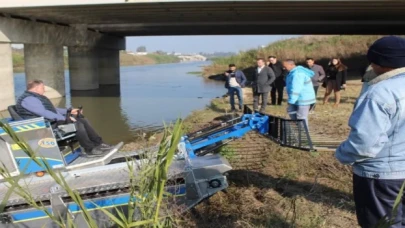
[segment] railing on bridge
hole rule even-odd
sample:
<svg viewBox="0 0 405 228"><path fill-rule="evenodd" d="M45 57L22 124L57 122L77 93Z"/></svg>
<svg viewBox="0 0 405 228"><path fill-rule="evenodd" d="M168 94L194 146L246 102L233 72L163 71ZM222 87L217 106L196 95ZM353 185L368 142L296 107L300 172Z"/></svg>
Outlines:
<svg viewBox="0 0 405 228"><path fill-rule="evenodd" d="M269 117L269 131L267 137L268 137L275 142L283 146L302 150L313 151L315 150L309 133L308 129L303 120L295 120L287 119L256 111L254 111L246 105L245 105L243 110L244 114L251 114L255 112L265 115Z"/></svg>

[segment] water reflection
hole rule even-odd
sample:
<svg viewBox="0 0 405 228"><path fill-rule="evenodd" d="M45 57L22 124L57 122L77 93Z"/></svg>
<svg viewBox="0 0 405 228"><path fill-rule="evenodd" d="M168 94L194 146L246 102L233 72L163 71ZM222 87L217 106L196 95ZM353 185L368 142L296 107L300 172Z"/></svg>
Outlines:
<svg viewBox="0 0 405 228"><path fill-rule="evenodd" d="M85 117L92 123L96 131L101 133L104 139L111 143L115 143L121 141L128 141L132 139L130 132L129 122L127 117L121 109L120 87L119 85L112 86L100 86L100 88L96 90L86 91L71 91L71 103L72 107L78 107L82 105ZM70 106L65 104L62 106Z"/></svg>
<svg viewBox="0 0 405 228"><path fill-rule="evenodd" d="M161 128L164 122L169 122L174 120L179 117L184 117L190 114L194 110L204 108L214 98L222 95L226 92L222 83L208 81L203 78L187 73L201 70L201 65L210 63L207 62L203 63L191 63L165 64L149 66L121 67L121 86L101 86L99 89L90 91L70 91L68 71L65 72L66 90L67 91L66 98L57 99L52 101L57 107L74 107L83 106L85 115L96 129L108 143L115 143L121 141L129 141L138 136L144 131L149 131ZM16 96L21 95L25 88L25 76L23 73L15 74L15 82Z"/></svg>

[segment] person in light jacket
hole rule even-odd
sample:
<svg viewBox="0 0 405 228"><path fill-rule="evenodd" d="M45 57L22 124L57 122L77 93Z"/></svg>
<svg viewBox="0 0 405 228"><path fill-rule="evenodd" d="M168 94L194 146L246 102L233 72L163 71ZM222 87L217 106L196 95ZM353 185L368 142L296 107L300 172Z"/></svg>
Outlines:
<svg viewBox="0 0 405 228"><path fill-rule="evenodd" d="M375 78L377 77L377 76L373 69L371 65L369 65L366 69L362 77L361 83L362 81L362 88L359 97L366 91L367 91L368 85L369 87L368 82L369 82Z"/></svg>
<svg viewBox="0 0 405 228"><path fill-rule="evenodd" d="M263 58L259 58L258 60L257 58L257 67L254 75L252 87L253 91L254 105L254 110L258 110L260 95L262 99L261 105L260 112L264 112L267 104L267 100L269 95L269 93L271 90L271 85L275 80L275 76L274 72L271 68L267 66Z"/></svg>
<svg viewBox="0 0 405 228"><path fill-rule="evenodd" d="M313 88L312 79L315 73L311 70L307 68L301 66L297 66L293 60L288 59L282 62L285 69L289 72L286 79L286 86L288 97L288 106L287 111L291 118L295 120L298 119L304 120L306 126L308 129L308 116L310 108L312 104L316 103L315 93Z"/></svg>
<svg viewBox="0 0 405 228"><path fill-rule="evenodd" d="M226 78L225 88L229 89L228 90L228 94L230 98L231 111L236 111L235 106L235 101L234 96L236 92L236 94L238 98L239 104L239 110L242 110L243 102L243 95L242 88L245 87L246 79L246 78L243 72L239 70L237 70L235 64L229 64L229 70L224 73L224 74Z"/></svg>
<svg viewBox="0 0 405 228"><path fill-rule="evenodd" d="M337 149L335 155L339 162L353 166L353 192L358 223L362 228L375 227L380 220L392 217L394 224L390 228L405 227L405 202L402 195L398 206L396 215L392 214L395 200L405 180L405 50L405 39L393 36L378 39L368 50L367 57L377 77L368 82L363 92L356 102L354 109L349 120L350 132L348 138Z"/></svg>

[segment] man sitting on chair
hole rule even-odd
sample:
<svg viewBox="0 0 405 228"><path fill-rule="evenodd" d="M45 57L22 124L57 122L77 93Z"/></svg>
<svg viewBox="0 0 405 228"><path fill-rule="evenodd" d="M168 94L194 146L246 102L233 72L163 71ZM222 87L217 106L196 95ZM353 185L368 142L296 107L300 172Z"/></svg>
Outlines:
<svg viewBox="0 0 405 228"><path fill-rule="evenodd" d="M28 119L42 117L51 122L55 121L59 123L66 123L66 117L63 115L67 113L67 109L56 108L47 97L43 95L45 91L45 86L43 81L39 80L35 80L28 82L27 89L18 99L16 103L16 113L24 119ZM71 121L75 124L76 130L76 135L81 147L83 147L87 156L92 157L103 156L105 153L110 151L113 147L104 143L102 139L91 126L86 119L82 118L69 117ZM79 109L72 109L71 114L77 116L79 114Z"/></svg>

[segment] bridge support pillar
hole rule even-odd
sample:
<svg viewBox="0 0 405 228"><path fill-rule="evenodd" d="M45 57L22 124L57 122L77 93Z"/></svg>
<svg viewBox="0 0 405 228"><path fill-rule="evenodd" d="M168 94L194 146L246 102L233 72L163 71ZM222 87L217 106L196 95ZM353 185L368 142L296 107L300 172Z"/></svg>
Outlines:
<svg viewBox="0 0 405 228"><path fill-rule="evenodd" d="M120 84L120 61L119 52L118 50L102 49L98 49L99 65L99 84L102 85L116 85Z"/></svg>
<svg viewBox="0 0 405 228"><path fill-rule="evenodd" d="M51 99L55 98L59 98L65 96L65 82L64 65L64 61L63 46L56 45L40 44L25 44L24 47L25 69L26 77L27 82L31 80L38 79L43 80L46 86L44 95Z"/></svg>
<svg viewBox="0 0 405 228"><path fill-rule="evenodd" d="M95 48L85 47L68 47L69 62L70 84L70 90L91 90L99 88L99 80L98 53Z"/></svg>
<svg viewBox="0 0 405 228"><path fill-rule="evenodd" d="M12 51L11 44L9 43L0 43L0 79L1 83L0 96L0 110L6 110L9 105L11 105L15 104L14 80L13 70L12 55Z"/></svg>

